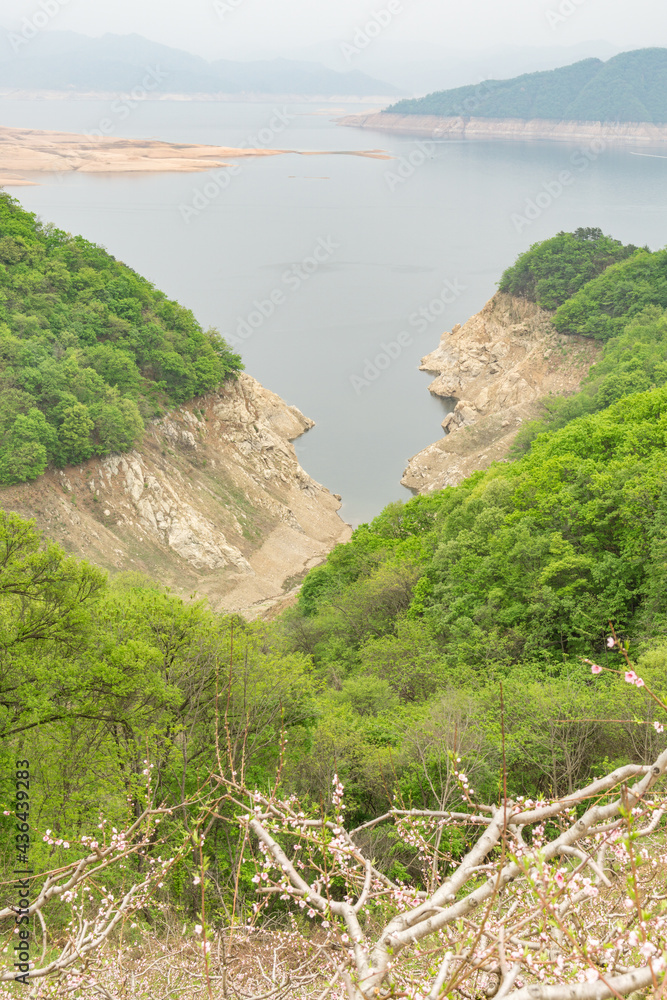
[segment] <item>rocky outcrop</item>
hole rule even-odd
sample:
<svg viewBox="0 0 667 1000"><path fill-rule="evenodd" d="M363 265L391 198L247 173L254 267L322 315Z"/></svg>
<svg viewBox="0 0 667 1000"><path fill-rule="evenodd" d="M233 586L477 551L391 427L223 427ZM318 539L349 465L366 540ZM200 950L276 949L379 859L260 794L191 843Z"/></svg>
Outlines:
<svg viewBox="0 0 667 1000"><path fill-rule="evenodd" d="M337 124L426 137L433 139L451 139L554 140L582 143L587 142L652 145L667 145L667 125L657 125L650 123L615 123L564 121L537 119L498 119L467 117L443 117L427 115L400 115L381 112L374 112L370 114L350 115L337 119Z"/></svg>
<svg viewBox="0 0 667 1000"><path fill-rule="evenodd" d="M68 550L114 572L132 570L149 574L179 593L207 596L214 608L256 615L288 596L308 569L321 562L336 543L347 540L352 530L337 515L341 502L301 470L291 441L310 429L314 423L244 373L237 380L226 383L219 392L201 397L149 425L141 449L45 474L36 481L0 490L1 507L35 519L38 527Z"/></svg>
<svg viewBox="0 0 667 1000"><path fill-rule="evenodd" d="M601 351L600 344L587 338L559 335L550 323L551 315L533 303L498 292L484 308L464 325L443 334L438 348L422 360L420 369L437 376L428 388L434 394L452 401L453 408L442 423L445 436L412 458L400 482L417 492L426 492L456 484L472 473L506 457L514 439L523 422L540 416L540 399L550 394L564 395L575 391Z"/></svg>

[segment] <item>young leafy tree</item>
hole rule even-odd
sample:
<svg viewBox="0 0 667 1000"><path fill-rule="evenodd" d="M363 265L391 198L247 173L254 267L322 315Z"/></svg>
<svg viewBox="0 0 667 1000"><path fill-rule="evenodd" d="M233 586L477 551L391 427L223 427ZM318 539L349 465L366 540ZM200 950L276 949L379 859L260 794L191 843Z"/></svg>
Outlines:
<svg viewBox="0 0 667 1000"><path fill-rule="evenodd" d="M15 515L0 511L0 740L27 731L52 719L65 717L72 712L72 699L80 686L80 679L71 655L89 640L92 619L92 608L107 584L104 575L92 566L68 557L57 545L44 541L31 522L27 522Z"/></svg>

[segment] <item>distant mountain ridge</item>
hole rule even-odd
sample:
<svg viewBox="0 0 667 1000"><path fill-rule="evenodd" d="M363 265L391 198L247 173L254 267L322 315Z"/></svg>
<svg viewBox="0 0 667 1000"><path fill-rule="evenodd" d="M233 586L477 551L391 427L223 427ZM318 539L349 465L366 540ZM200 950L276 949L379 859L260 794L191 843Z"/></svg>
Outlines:
<svg viewBox="0 0 667 1000"><path fill-rule="evenodd" d="M490 80L480 85L473 85L433 93L423 98L402 100L386 109L387 113L399 115L431 115L441 117L467 117L501 119L544 120L667 124L667 48L649 48L619 54L606 62L592 58L555 70L527 74L508 80Z"/></svg>
<svg viewBox="0 0 667 1000"><path fill-rule="evenodd" d="M150 70L157 77L150 89L156 93L297 94L307 96L358 96L397 95L402 92L393 85L377 80L359 71L338 72L316 63L277 59L254 62L237 62L229 60L208 61L198 56L151 41L135 34L124 36L109 34L94 38L70 32L44 32L29 41L10 31L0 31L0 89L25 91L118 92L127 93L140 86Z"/></svg>

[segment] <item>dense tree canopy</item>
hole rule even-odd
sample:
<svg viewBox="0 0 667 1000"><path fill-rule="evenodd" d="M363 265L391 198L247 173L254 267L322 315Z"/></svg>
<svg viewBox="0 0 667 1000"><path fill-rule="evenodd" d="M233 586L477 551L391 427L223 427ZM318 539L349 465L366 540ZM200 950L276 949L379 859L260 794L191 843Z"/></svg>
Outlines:
<svg viewBox="0 0 667 1000"><path fill-rule="evenodd" d="M40 872L69 862L67 843L96 832L101 804L104 824L126 827L152 803L175 808L161 819L160 832L109 883L117 899L150 862L170 857L172 866L144 908L147 921L166 908L183 920L198 920L205 899L209 920L231 925L263 914L278 923L286 918L288 896L259 896L257 839L233 826L241 808L234 801L208 813L205 844L195 841L192 823L213 774L225 773L262 794L272 787L325 817L334 779L345 782L346 826L371 823L391 809L463 809L458 773L464 769L482 799L495 803L504 781L509 796L561 797L616 767L652 761L665 747L664 720L643 687L614 684L606 672L594 679L584 658L617 669L626 651L638 661L647 687L667 693L667 312L662 302L664 255L624 246L595 230L577 230L531 248L503 278L513 292L550 304L555 317L586 315L586 336L606 334L603 353L580 394L550 403L543 422L524 435L522 456L473 475L458 486L390 505L307 575L296 604L269 623L216 613L200 600L184 601L136 573L110 579L42 538L32 524L0 511L0 859L7 873L13 865L12 760L30 758L33 777L34 864ZM57 447L75 449L94 437L94 411L79 396L82 346L56 356L72 396L59 421L36 405L15 413L14 461L35 462L34 452L19 447L58 434ZM367 840L374 867L382 876L419 892L431 883L420 844L391 830ZM461 826L437 825L437 847L454 867L474 841L464 815ZM182 843L201 847L196 880ZM316 879L319 853L299 868ZM3 399L20 399L26 387L11 386ZM620 641L609 646L610 621Z"/></svg>
<svg viewBox="0 0 667 1000"><path fill-rule="evenodd" d="M90 242L44 225L4 193L0 201L0 483L16 483L37 477L51 463L59 466L130 449L140 438L146 419L161 413L161 408L176 405L217 386L243 368L241 362L214 330L204 332L190 312L167 298L143 278Z"/></svg>
<svg viewBox="0 0 667 1000"><path fill-rule="evenodd" d="M605 235L598 228L580 228L573 233L561 232L554 237L536 244L519 256L516 262L503 273L499 285L501 291L533 301L546 309L556 309L565 303L589 282L612 264L625 260L638 249L633 245L625 245Z"/></svg>
<svg viewBox="0 0 667 1000"><path fill-rule="evenodd" d="M480 85L472 85L434 93L421 98L401 100L385 110L389 113L407 115L459 116L504 119L508 118L606 122L611 123L642 122L667 123L667 48L650 48L623 53L604 63L597 59L588 59L556 70L531 73L507 80L489 80Z"/></svg>

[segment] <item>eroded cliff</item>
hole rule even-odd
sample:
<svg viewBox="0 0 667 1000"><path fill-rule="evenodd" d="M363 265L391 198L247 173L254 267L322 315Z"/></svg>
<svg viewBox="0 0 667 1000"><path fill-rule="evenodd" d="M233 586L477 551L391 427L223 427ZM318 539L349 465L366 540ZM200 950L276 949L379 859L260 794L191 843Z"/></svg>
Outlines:
<svg viewBox="0 0 667 1000"><path fill-rule="evenodd" d="M400 482L418 492L426 492L456 484L472 473L506 457L514 439L523 422L540 416L540 399L551 394L564 395L575 391L602 349L598 342L582 337L560 335L550 323L551 314L533 303L498 292L480 312L463 325L443 334L438 349L422 359L420 369L437 376L428 388L435 395L455 401L455 409L443 421L445 436L412 458Z"/></svg>
<svg viewBox="0 0 667 1000"><path fill-rule="evenodd" d="M114 572L134 570L147 573L179 593L206 595L214 608L256 615L283 599L299 582L306 570L322 561L334 545L349 538L351 530L337 514L341 502L301 470L291 441L313 427L313 422L244 373L217 392L195 400L148 426L141 449L45 474L36 481L1 489L1 507L35 519L39 528L70 551Z"/></svg>

